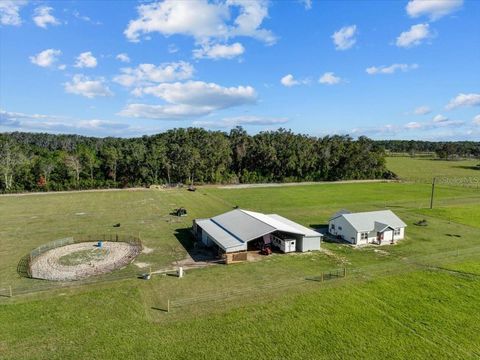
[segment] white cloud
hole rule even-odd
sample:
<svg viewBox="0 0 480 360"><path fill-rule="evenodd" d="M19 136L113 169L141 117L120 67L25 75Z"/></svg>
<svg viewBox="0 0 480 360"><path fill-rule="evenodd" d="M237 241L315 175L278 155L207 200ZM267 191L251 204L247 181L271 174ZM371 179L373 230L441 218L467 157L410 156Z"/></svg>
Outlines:
<svg viewBox="0 0 480 360"><path fill-rule="evenodd" d="M479 106L480 104L480 94L472 93L468 94L460 93L455 98L451 99L449 103L445 106L447 110L451 110L459 107L472 106Z"/></svg>
<svg viewBox="0 0 480 360"><path fill-rule="evenodd" d="M164 63L157 66L153 64L141 64L134 68L129 67L121 69L122 74L115 76L114 81L126 87L137 86L146 86L155 83L171 82L181 80L191 79L194 73L194 68L189 62L179 61L181 62Z"/></svg>
<svg viewBox="0 0 480 360"><path fill-rule="evenodd" d="M412 25L408 31L403 32L397 37L396 42L396 46L401 47L408 48L420 45L424 39L433 37L430 31L429 24L415 24L417 25Z"/></svg>
<svg viewBox="0 0 480 360"><path fill-rule="evenodd" d="M249 86L228 87L223 87L214 83L207 83L200 81L189 81L184 83L177 82L175 83L163 83L156 86L146 87L142 89L142 93L158 97L170 103L181 104L185 104L195 106L205 106L217 109L230 107L248 103L252 103L256 101L256 94L254 88Z"/></svg>
<svg viewBox="0 0 480 360"><path fill-rule="evenodd" d="M179 49L175 44L169 44L167 50L170 54L178 53Z"/></svg>
<svg viewBox="0 0 480 360"><path fill-rule="evenodd" d="M76 59L76 62L74 66L80 68L93 68L97 66L97 59L93 56L92 52L88 51L89 52L84 52L79 55Z"/></svg>
<svg viewBox="0 0 480 360"><path fill-rule="evenodd" d="M58 69L61 70L65 70L67 66L65 65L67 64L62 64L58 66Z"/></svg>
<svg viewBox="0 0 480 360"><path fill-rule="evenodd" d="M246 36L258 39L268 44L273 44L276 40L271 31L261 28L262 21L268 16L268 1L264 0L255 1L243 0L229 0L223 3L211 3L206 0L188 1L167 0L148 4L143 4L137 7L138 18L130 21L124 33L128 40L138 42L142 34L157 32L167 36L178 34L193 36L199 44L212 39L224 40L237 36ZM237 16L232 18L232 12Z"/></svg>
<svg viewBox="0 0 480 360"><path fill-rule="evenodd" d="M125 63L129 63L130 62L130 58L129 58L128 54L124 53L121 53L117 55L116 58L118 60Z"/></svg>
<svg viewBox="0 0 480 360"><path fill-rule="evenodd" d="M228 87L223 87L214 83L207 83L199 81L190 81L183 83L164 83L154 86L145 87L140 89L141 94L145 94L154 96L164 100L167 104L159 105L135 104L130 104L118 114L123 116L159 119L181 119L196 116L206 115L218 110L234 107L242 105L255 103L257 96L254 88L249 86Z"/></svg>
<svg viewBox="0 0 480 360"><path fill-rule="evenodd" d="M81 74L77 74L73 76L72 81L64 84L65 91L68 93L84 96L88 98L111 96L113 95L112 91L108 87L105 82L104 78L93 79Z"/></svg>
<svg viewBox="0 0 480 360"><path fill-rule="evenodd" d="M384 74L393 74L398 71L406 72L412 70L416 69L418 68L418 64L393 64L389 66L378 66L380 67L373 66L366 69L366 71L369 75Z"/></svg>
<svg viewBox="0 0 480 360"><path fill-rule="evenodd" d="M386 135L391 136L396 134L401 131L401 130L402 129L395 125L389 124L385 125L375 126L360 128L356 128L352 129L349 131L338 131L341 133L356 135L360 136L368 134L369 136L374 135ZM328 133L324 134L328 136Z"/></svg>
<svg viewBox="0 0 480 360"><path fill-rule="evenodd" d="M410 122L404 126L405 129L410 130L419 130L425 131L438 129L450 127L459 127L465 125L465 122L460 120L452 120L438 113L431 121L423 122Z"/></svg>
<svg viewBox="0 0 480 360"><path fill-rule="evenodd" d="M0 25L6 25L19 26L22 24L22 20L20 16L20 9L27 4L27 0L0 0Z"/></svg>
<svg viewBox="0 0 480 360"><path fill-rule="evenodd" d="M147 132L154 132L155 129L138 128L121 122L97 119L76 119L68 117L54 115L32 114L5 111L0 109L0 127L11 128L18 131L36 131L54 133L78 133L97 136L100 134L123 136L128 135L143 134Z"/></svg>
<svg viewBox="0 0 480 360"><path fill-rule="evenodd" d="M478 115L477 115L472 119L474 120L472 120L474 124L479 125L480 125L480 114Z"/></svg>
<svg viewBox="0 0 480 360"><path fill-rule="evenodd" d="M92 20L90 17L80 14L78 10L74 10L72 13L73 16L78 19L92 24L95 25L100 25L103 24L99 21Z"/></svg>
<svg viewBox="0 0 480 360"><path fill-rule="evenodd" d="M356 25L354 25L343 27L337 31L331 36L335 45L336 50L346 50L352 47L356 42L355 36L357 32L357 28Z"/></svg>
<svg viewBox="0 0 480 360"><path fill-rule="evenodd" d="M334 85L339 83L343 80L340 77L336 76L335 76L333 72L325 72L319 79L319 83L324 84L330 85Z"/></svg>
<svg viewBox="0 0 480 360"><path fill-rule="evenodd" d="M430 113L431 111L430 107L424 105L416 108L413 113L416 115L425 115Z"/></svg>
<svg viewBox="0 0 480 360"><path fill-rule="evenodd" d="M440 121L432 121L432 123L426 125L430 128L435 128L450 127L454 127L463 126L465 123L465 121L459 120L451 120L447 119L443 120L443 119Z"/></svg>
<svg viewBox="0 0 480 360"><path fill-rule="evenodd" d="M190 117L201 116L211 113L213 110L208 108L204 108L186 105L154 105L134 103L128 105L117 114L126 117L141 118L163 120L182 120Z"/></svg>
<svg viewBox="0 0 480 360"><path fill-rule="evenodd" d="M312 0L300 0L303 4L306 10L310 10L312 7Z"/></svg>
<svg viewBox="0 0 480 360"><path fill-rule="evenodd" d="M220 120L208 121L194 121L193 124L195 126L200 126L210 128L232 128L236 126L256 126L275 125L284 124L288 122L288 118L276 118L257 116L247 115L249 116L241 116L224 118Z"/></svg>
<svg viewBox="0 0 480 360"><path fill-rule="evenodd" d="M30 56L30 62L41 67L50 67L55 64L58 60L58 56L62 54L61 50L55 49L46 49L37 54L33 56Z"/></svg>
<svg viewBox="0 0 480 360"><path fill-rule="evenodd" d="M410 0L406 7L407 12L410 17L415 18L421 16L428 16L432 22L439 19L442 17L460 9L463 4L463 0Z"/></svg>
<svg viewBox="0 0 480 360"><path fill-rule="evenodd" d="M306 80L301 81L294 78L295 77L291 74L288 74L283 77L280 79L281 84L287 87L291 87L297 85L299 85L303 83L306 83Z"/></svg>
<svg viewBox="0 0 480 360"><path fill-rule="evenodd" d="M422 125L418 122L410 122L405 125L406 130L407 129L418 129L422 127Z"/></svg>
<svg viewBox="0 0 480 360"><path fill-rule="evenodd" d="M48 25L51 25L55 26L60 24L60 23L51 13L53 10L53 8L48 6L40 6L36 8L35 7L34 13L33 20L37 26L41 27L45 29L46 29Z"/></svg>
<svg viewBox="0 0 480 360"><path fill-rule="evenodd" d="M450 119L441 114L439 114L435 116L434 117L432 120L433 123L438 123L445 122L449 120Z"/></svg>
<svg viewBox="0 0 480 360"><path fill-rule="evenodd" d="M238 56L244 53L245 49L241 43L236 42L230 45L215 44L213 45L207 44L203 44L200 49L194 49L193 54L194 58L225 59L230 59Z"/></svg>

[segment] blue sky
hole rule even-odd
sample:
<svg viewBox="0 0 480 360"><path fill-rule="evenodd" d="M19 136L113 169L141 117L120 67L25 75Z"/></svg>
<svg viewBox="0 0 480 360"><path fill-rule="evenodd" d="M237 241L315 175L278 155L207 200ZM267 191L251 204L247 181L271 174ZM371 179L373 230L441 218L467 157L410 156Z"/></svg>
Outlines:
<svg viewBox="0 0 480 360"><path fill-rule="evenodd" d="M375 1L254 1L237 0L217 1L72 1L0 0L0 131L35 131L103 136L135 136L154 133L177 127L198 126L226 131L239 124L252 133L281 127L316 136L335 134L365 135L379 139L480 140L480 1L445 0Z"/></svg>

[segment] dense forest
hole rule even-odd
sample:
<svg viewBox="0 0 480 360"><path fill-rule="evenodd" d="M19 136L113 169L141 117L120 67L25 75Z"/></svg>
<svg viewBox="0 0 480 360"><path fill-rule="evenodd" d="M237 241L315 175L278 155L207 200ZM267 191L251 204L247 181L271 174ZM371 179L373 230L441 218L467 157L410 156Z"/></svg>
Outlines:
<svg viewBox="0 0 480 360"><path fill-rule="evenodd" d="M389 178L395 177L385 167L385 151L381 145L365 137L354 140L348 136L328 136L320 138L297 134L285 129L262 132L252 136L239 126L229 132L209 131L199 128L174 129L156 135L137 138L99 138L70 135L59 135L15 132L0 135L0 192L38 191L145 186L156 184L176 184L281 182Z"/></svg>
<svg viewBox="0 0 480 360"><path fill-rule="evenodd" d="M386 149L387 151L397 153L407 153L413 156L423 153L435 153L440 159L453 159L461 157L470 157L475 158L480 157L480 142L467 141L449 142L437 142L408 140L383 140L381 141L376 141L376 143Z"/></svg>

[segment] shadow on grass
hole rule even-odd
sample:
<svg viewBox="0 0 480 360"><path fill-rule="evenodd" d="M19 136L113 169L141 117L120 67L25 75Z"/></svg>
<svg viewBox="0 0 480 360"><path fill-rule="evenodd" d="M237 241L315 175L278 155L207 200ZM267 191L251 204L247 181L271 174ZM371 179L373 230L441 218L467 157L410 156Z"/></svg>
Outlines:
<svg viewBox="0 0 480 360"><path fill-rule="evenodd" d="M155 307L151 307L152 310L155 310L163 312L168 312L168 310L163 308Z"/></svg>
<svg viewBox="0 0 480 360"><path fill-rule="evenodd" d="M473 166L461 165L457 165L459 166L454 166L452 167L457 168L469 170L475 170L480 172L480 165Z"/></svg>
<svg viewBox="0 0 480 360"><path fill-rule="evenodd" d="M330 234L329 235L328 228L328 224L311 224L308 226L312 228L316 231L323 235L322 242L330 243L345 244L351 244L347 241Z"/></svg>
<svg viewBox="0 0 480 360"><path fill-rule="evenodd" d="M202 247L196 246L197 244L191 231L191 228L179 228L181 229L176 229L174 234L179 242L187 252L194 262L210 261L215 259L214 253Z"/></svg>
<svg viewBox="0 0 480 360"><path fill-rule="evenodd" d="M328 224L309 224L309 227L322 234L326 234L328 231Z"/></svg>

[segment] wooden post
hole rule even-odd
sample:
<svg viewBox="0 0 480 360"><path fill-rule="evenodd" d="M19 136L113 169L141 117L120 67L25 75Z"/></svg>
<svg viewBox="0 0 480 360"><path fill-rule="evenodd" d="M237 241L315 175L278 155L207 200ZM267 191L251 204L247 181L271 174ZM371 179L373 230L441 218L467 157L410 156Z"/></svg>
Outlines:
<svg viewBox="0 0 480 360"><path fill-rule="evenodd" d="M432 189L431 194L430 209L433 209L433 202L434 196L435 182L436 178L434 177L432 181Z"/></svg>
<svg viewBox="0 0 480 360"><path fill-rule="evenodd" d="M168 298L167 303L167 312L170 312L170 301Z"/></svg>
<svg viewBox="0 0 480 360"><path fill-rule="evenodd" d="M323 283L324 279L324 274L322 271L321 276L321 280Z"/></svg>
<svg viewBox="0 0 480 360"><path fill-rule="evenodd" d="M346 277L346 267L345 266L343 270L344 270L343 278L344 277Z"/></svg>
<svg viewBox="0 0 480 360"><path fill-rule="evenodd" d="M13 297L12 286L9 286L9 297Z"/></svg>

